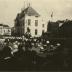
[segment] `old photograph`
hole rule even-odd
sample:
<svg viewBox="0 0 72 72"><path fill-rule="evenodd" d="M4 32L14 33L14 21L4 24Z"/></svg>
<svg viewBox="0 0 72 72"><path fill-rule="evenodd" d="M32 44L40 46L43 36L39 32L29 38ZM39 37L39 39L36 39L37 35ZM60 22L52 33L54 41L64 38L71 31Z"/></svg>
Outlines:
<svg viewBox="0 0 72 72"><path fill-rule="evenodd" d="M0 71L72 71L72 35L72 0L0 0Z"/></svg>

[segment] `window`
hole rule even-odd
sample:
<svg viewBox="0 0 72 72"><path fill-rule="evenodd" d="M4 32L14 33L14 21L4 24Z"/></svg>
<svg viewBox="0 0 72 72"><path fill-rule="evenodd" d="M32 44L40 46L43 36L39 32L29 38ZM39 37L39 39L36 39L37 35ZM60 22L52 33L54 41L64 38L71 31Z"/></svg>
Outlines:
<svg viewBox="0 0 72 72"><path fill-rule="evenodd" d="M44 24L42 24L43 29L44 28Z"/></svg>
<svg viewBox="0 0 72 72"><path fill-rule="evenodd" d="M35 26L38 26L38 20L35 20Z"/></svg>
<svg viewBox="0 0 72 72"><path fill-rule="evenodd" d="M30 32L29 26L27 29L27 32Z"/></svg>
<svg viewBox="0 0 72 72"><path fill-rule="evenodd" d="M35 34L36 36L38 32L36 28L35 30Z"/></svg>
<svg viewBox="0 0 72 72"><path fill-rule="evenodd" d="M9 28L8 31L9 32L10 32Z"/></svg>
<svg viewBox="0 0 72 72"><path fill-rule="evenodd" d="M31 21L32 20L28 19L28 25L31 25Z"/></svg>
<svg viewBox="0 0 72 72"><path fill-rule="evenodd" d="M5 34L5 29L4 32Z"/></svg>
<svg viewBox="0 0 72 72"><path fill-rule="evenodd" d="M44 34L44 30L42 30L42 34Z"/></svg>
<svg viewBox="0 0 72 72"><path fill-rule="evenodd" d="M34 16L37 17L39 16Z"/></svg>

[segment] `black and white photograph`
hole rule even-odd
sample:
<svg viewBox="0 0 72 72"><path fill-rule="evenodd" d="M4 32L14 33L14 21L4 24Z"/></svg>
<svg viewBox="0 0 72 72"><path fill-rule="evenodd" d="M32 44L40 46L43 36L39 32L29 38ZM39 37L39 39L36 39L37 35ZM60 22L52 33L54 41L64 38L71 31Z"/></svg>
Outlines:
<svg viewBox="0 0 72 72"><path fill-rule="evenodd" d="M72 71L72 35L72 0L0 0L0 71Z"/></svg>

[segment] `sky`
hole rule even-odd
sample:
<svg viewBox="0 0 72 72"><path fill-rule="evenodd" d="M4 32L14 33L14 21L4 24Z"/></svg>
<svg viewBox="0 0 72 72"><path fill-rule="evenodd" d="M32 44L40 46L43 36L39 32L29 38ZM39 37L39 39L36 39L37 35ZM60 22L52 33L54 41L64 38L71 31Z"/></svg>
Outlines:
<svg viewBox="0 0 72 72"><path fill-rule="evenodd" d="M32 7L33 8L43 17L44 17L44 19L50 20L52 11L53 13L53 19L54 21L57 20L72 19L72 0L0 0L0 23L6 24L12 27L14 26L14 20L16 17L17 13L20 13L22 8L26 7L28 4L29 2Z"/></svg>

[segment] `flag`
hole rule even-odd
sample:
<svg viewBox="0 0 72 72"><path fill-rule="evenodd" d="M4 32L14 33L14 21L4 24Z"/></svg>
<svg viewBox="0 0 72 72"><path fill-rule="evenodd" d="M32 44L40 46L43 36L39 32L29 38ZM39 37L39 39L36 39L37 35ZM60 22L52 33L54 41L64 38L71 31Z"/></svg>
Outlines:
<svg viewBox="0 0 72 72"><path fill-rule="evenodd" d="M53 13L52 11L51 18L53 17Z"/></svg>

